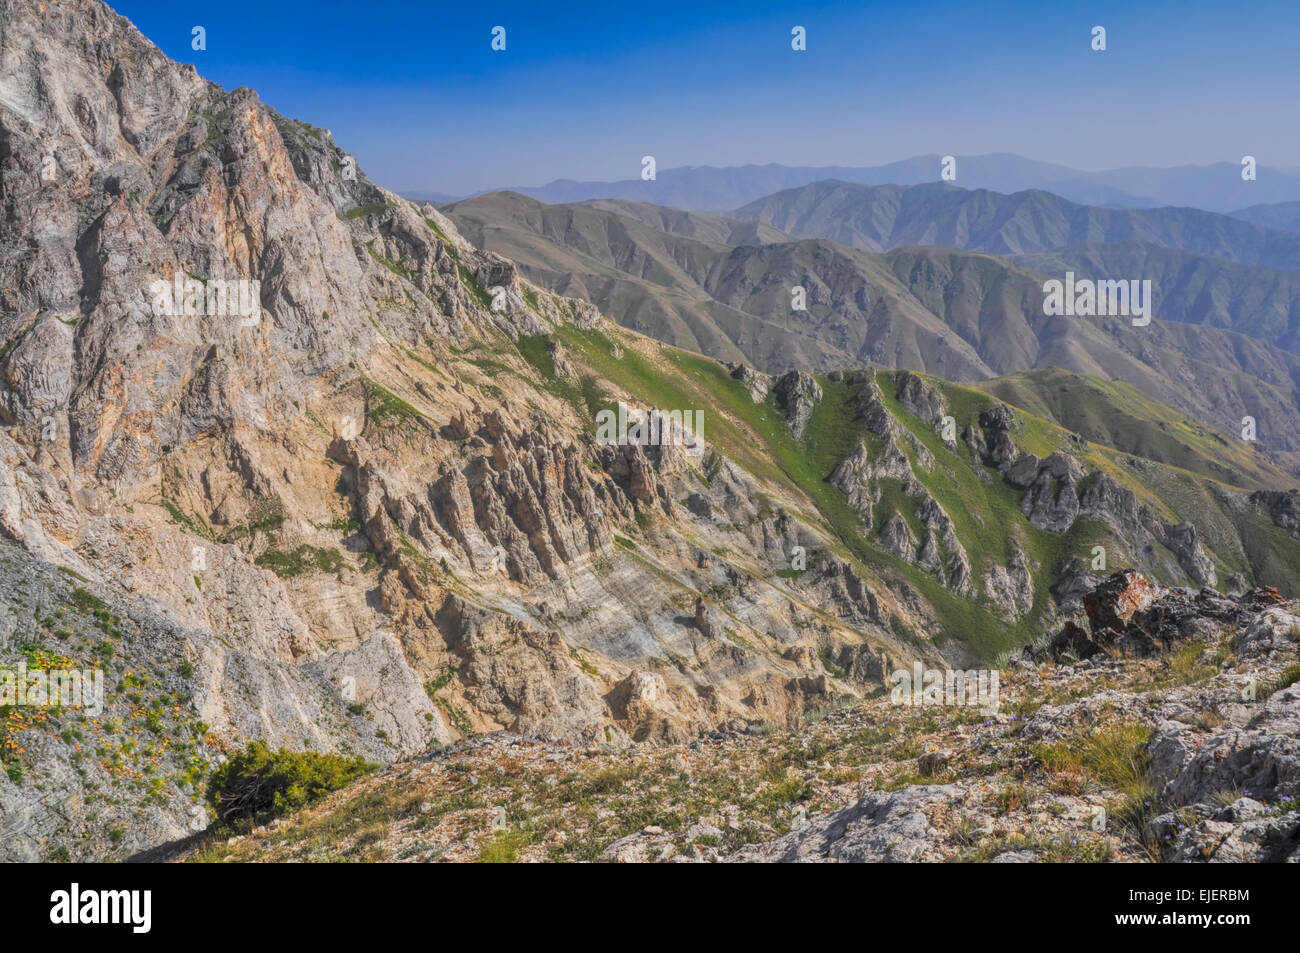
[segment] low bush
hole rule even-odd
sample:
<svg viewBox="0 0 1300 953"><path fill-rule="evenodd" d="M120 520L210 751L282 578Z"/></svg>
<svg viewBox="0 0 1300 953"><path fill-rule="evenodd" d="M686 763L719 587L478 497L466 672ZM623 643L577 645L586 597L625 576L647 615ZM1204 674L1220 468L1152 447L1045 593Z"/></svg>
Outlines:
<svg viewBox="0 0 1300 953"><path fill-rule="evenodd" d="M229 825L246 819L258 823L300 809L376 769L376 765L358 757L350 758L341 755L310 752L271 751L264 742L256 741L222 765L211 777L206 797L215 811L219 822Z"/></svg>

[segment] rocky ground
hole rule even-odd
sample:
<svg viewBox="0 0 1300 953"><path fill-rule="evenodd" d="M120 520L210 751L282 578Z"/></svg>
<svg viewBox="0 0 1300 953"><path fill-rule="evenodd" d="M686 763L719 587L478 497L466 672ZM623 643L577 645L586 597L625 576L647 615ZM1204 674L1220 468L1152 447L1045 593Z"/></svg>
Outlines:
<svg viewBox="0 0 1300 953"><path fill-rule="evenodd" d="M302 813L241 834L214 832L183 855L202 862L294 860L730 862L967 861L1300 861L1300 606L1263 589L1235 598L1155 586L1135 573L1112 576L1086 599L1092 636L1103 645L1083 659L1044 643L1045 662L1019 655L1003 669L997 713L971 707L899 705L887 695L835 712L795 732L718 732L682 745L588 745L501 733L482 736L393 765Z"/></svg>

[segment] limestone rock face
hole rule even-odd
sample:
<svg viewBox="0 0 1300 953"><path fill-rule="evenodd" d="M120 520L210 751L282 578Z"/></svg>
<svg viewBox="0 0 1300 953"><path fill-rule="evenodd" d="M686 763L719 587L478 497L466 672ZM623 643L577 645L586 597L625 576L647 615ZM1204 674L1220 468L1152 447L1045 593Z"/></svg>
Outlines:
<svg viewBox="0 0 1300 953"><path fill-rule="evenodd" d="M1053 599L1062 612L1067 615L1076 615L1083 613L1083 597L1101 581L1100 577L1089 570L1087 563L1078 557L1071 557L1061 568L1055 581L1050 588Z"/></svg>
<svg viewBox="0 0 1300 953"><path fill-rule="evenodd" d="M1209 800L1218 792L1237 790L1249 791L1253 797L1270 801L1300 796L1300 725L1292 714L1300 700L1300 689L1293 686L1275 693L1262 703L1246 725L1213 734L1198 745L1189 742L1188 726L1179 722L1163 722L1153 734L1151 742L1153 779L1162 798L1175 803L1192 803Z"/></svg>
<svg viewBox="0 0 1300 953"><path fill-rule="evenodd" d="M938 576L947 587L958 593L972 592L970 559L956 533L954 523L942 506L928 493L923 493L917 512L926 529L926 535L916 558L919 565Z"/></svg>
<svg viewBox="0 0 1300 953"><path fill-rule="evenodd" d="M908 371L903 371L896 375L896 397L904 409L928 424L933 425L939 424L947 412L946 404L941 394L916 374Z"/></svg>
<svg viewBox="0 0 1300 953"><path fill-rule="evenodd" d="M815 407L823 398L821 386L811 374L799 371L791 371L777 378L772 388L779 406L785 414L791 434L797 439L802 437Z"/></svg>
<svg viewBox="0 0 1300 953"><path fill-rule="evenodd" d="M725 620L721 613L707 603L702 599L697 599L695 607L694 621L696 626L705 637L714 639L723 637L725 630Z"/></svg>
<svg viewBox="0 0 1300 953"><path fill-rule="evenodd" d="M668 682L657 673L635 668L617 681L608 698L617 710L636 709L641 731L655 747L615 736L581 745L503 731L477 735L385 769L375 781L343 792L322 810L289 819L267 845L238 843L221 849L222 860L338 859L351 845L321 844L321 823L347 820L372 801L376 786L401 793L403 802L470 800L438 825L394 828L367 842L385 859L473 861L483 841L466 840L463 825L519 799L518 780L497 770L505 764L531 778L529 809L546 840L520 848L520 860L545 861L577 837L603 861L644 863L1057 862L1066 859L1130 863L1297 862L1300 858L1297 817L1300 687L1292 683L1300 639L1300 604L1261 587L1239 598L1159 586L1120 573L1087 594L1127 633L1085 662L1065 657L1046 665L1019 656L1003 668L991 710L916 709L885 693L780 733L737 716L699 738L672 737ZM831 683L898 668L895 659L870 647L798 644L781 653L792 670L784 684L769 681L756 695L801 691L814 706ZM880 752L891 784L865 787L858 773L864 750ZM1124 772L1100 769L1069 755L1099 745L1124 758ZM1187 680L1161 677L1190 644L1198 646L1197 677ZM1113 809L1137 783L1145 812L1115 824ZM833 655L843 673L833 678L815 670L819 656ZM573 786L587 793L595 810L573 811ZM725 779L702 803L698 789L709 778ZM799 750L816 759L793 767L785 759ZM681 816L681 824L656 823L666 810ZM1141 655L1137 634L1157 635Z"/></svg>
<svg viewBox="0 0 1300 953"><path fill-rule="evenodd" d="M868 375L864 386L859 389L855 398L857 417L862 420L870 432L880 437L892 437L899 429L892 415L886 407L878 384L873 376ZM859 383L855 377L851 382Z"/></svg>
<svg viewBox="0 0 1300 953"><path fill-rule="evenodd" d="M599 737L610 715L595 685L585 676L567 650L558 631L542 629L529 623L468 605L458 597L448 596L437 616L438 631L460 663L454 667L466 701L493 727L551 735Z"/></svg>
<svg viewBox="0 0 1300 953"><path fill-rule="evenodd" d="M895 443L888 441L879 456L873 457L871 452L864 443L859 443L851 455L837 465L828 478L828 482L840 489L846 496L850 505L860 512L867 527L871 525L873 507L880 497L879 479L884 478L909 480L912 474L908 460Z"/></svg>
<svg viewBox="0 0 1300 953"><path fill-rule="evenodd" d="M916 541L902 516L896 513L883 526L880 534L882 543L893 553L908 562L914 561L916 557Z"/></svg>
<svg viewBox="0 0 1300 953"><path fill-rule="evenodd" d="M1063 532L1071 526L1078 515L1079 503L1076 488L1084 473L1077 460L1067 454L1055 453L1037 467L1037 472L1026 484L1028 491L1022 502L1021 510L1033 525L1054 532ZM1022 464L1036 459L1031 455L1019 461L1012 470L1020 470Z"/></svg>
<svg viewBox="0 0 1300 953"><path fill-rule="evenodd" d="M1006 567L995 566L989 570L984 579L984 590L998 607L999 614L1005 619L1012 620L1028 613L1034 605L1034 579L1023 553L1017 551Z"/></svg>
<svg viewBox="0 0 1300 953"><path fill-rule="evenodd" d="M1014 442L1012 435L1018 426L1015 416L1005 405L1000 404L993 409L981 412L979 416L979 424L984 436L978 442L991 464L1006 476L1007 470L1021 457L1020 447ZM1015 485L1028 485L1016 481L1008 478Z"/></svg>

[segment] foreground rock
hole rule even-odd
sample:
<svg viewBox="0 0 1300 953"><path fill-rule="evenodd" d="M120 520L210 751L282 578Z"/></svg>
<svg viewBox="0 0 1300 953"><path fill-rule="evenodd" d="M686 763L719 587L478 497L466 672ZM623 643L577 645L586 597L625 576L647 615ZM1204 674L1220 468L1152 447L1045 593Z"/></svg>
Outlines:
<svg viewBox="0 0 1300 953"><path fill-rule="evenodd" d="M1114 652L1123 655L1151 656L1174 647L1177 643L1210 636L1227 624L1258 624L1260 611L1285 602L1274 588L1264 587L1235 596L1225 596L1212 590L1167 589L1156 585L1140 573L1125 571L1112 575L1081 600L1089 625L1089 632L1070 621L1037 654L1057 659L1068 655L1085 660L1099 653Z"/></svg>

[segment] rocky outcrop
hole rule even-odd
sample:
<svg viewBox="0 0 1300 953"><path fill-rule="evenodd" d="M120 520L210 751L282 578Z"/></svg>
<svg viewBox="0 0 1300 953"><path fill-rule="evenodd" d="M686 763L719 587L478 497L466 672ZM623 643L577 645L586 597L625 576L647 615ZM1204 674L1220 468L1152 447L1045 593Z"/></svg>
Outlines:
<svg viewBox="0 0 1300 953"><path fill-rule="evenodd" d="M956 533L954 523L941 505L927 492L923 491L918 509L918 515L927 532L916 555L916 563L938 577L946 587L960 594L972 593L970 560Z"/></svg>
<svg viewBox="0 0 1300 953"><path fill-rule="evenodd" d="M378 818L387 822L364 843L384 858L472 862L496 835L485 822L498 809L525 811L540 836L519 847L519 861L598 859L621 863L778 862L1296 862L1300 821L1293 805L1300 794L1300 683L1294 682L1300 641L1299 607L1260 590L1227 608L1205 592L1196 672L1186 671L1185 643L1169 642L1180 658L1098 656L1084 663L1036 665L1021 659L1001 671L999 709L974 716L971 707L935 705L919 710L883 694L786 731L737 716L710 733L653 747L619 738L578 744L501 732L473 737L391 768L279 827L264 843L208 844L204 852L229 860L339 859L354 849L351 841L321 843L319 830L354 816L376 788L404 795L397 803L455 804L436 826L406 812ZM757 699L797 690L812 701L833 699L834 683L849 682L856 668L893 670L890 657L864 647L792 646L782 656L798 674L755 692ZM1094 598L1098 620L1131 627L1177 591L1149 591L1136 579L1113 579ZM637 670L619 681L609 698L619 712L635 707L648 732L665 703L666 682L656 674ZM819 657L833 656L845 673L833 679L815 673ZM592 809L573 810L574 789L583 791ZM533 780L521 804L516 771Z"/></svg>
<svg viewBox="0 0 1300 953"><path fill-rule="evenodd" d="M946 404L941 394L915 373L908 371L900 371L895 376L896 398L905 410L931 426L938 425L947 413Z"/></svg>
<svg viewBox="0 0 1300 953"><path fill-rule="evenodd" d="M1002 404L981 414L982 440L970 433L966 443L1000 472L1008 484L1026 491L1021 500L1021 511L1034 526L1055 533L1065 533L1083 516L1109 524L1126 542L1131 552L1144 554L1151 569L1159 566L1153 544L1158 544L1174 554L1176 568L1197 585L1216 586L1217 578L1213 561L1202 547L1196 527L1189 522L1173 524L1156 515L1148 505L1139 502L1136 494L1102 471L1087 473L1075 457L1058 451L1044 459L1022 452L1011 437L1016 427L1014 414Z"/></svg>
<svg viewBox="0 0 1300 953"><path fill-rule="evenodd" d="M1253 590L1238 597L1225 596L1206 588L1197 592L1161 587L1137 572L1129 570L1115 573L1082 598L1082 604L1088 620L1088 631L1069 621L1044 647L1042 654L1047 657L1059 658L1070 655L1083 660L1104 652L1122 655L1151 656L1167 650L1176 644L1203 637L1226 623L1240 624L1252 619L1262 609L1282 602L1275 589L1265 588Z"/></svg>
<svg viewBox="0 0 1300 953"><path fill-rule="evenodd" d="M1028 489L1021 503L1021 511L1033 525L1051 532L1062 533L1072 526L1079 513L1080 507L1076 488L1083 477L1083 468L1071 455L1057 452L1042 461L1031 454L1022 456L1004 475L1008 482Z"/></svg>
<svg viewBox="0 0 1300 953"><path fill-rule="evenodd" d="M1105 522L1117 530L1135 552L1149 551L1152 543L1158 543L1173 553L1180 569L1197 585L1215 586L1218 582L1213 562L1202 548L1195 526L1189 522L1172 524L1156 515L1149 506L1139 503L1133 490L1120 486L1109 474L1095 472L1087 475L1079 485L1079 515Z"/></svg>
<svg viewBox="0 0 1300 953"><path fill-rule="evenodd" d="M888 655L884 651L864 644L842 646L837 656L837 662L844 671L846 679L856 682L871 685L883 684L893 667Z"/></svg>
<svg viewBox="0 0 1300 953"><path fill-rule="evenodd" d="M888 550L908 562L915 562L917 541L913 536L906 522L900 514L895 513L883 525L880 532L880 540Z"/></svg>
<svg viewBox="0 0 1300 953"><path fill-rule="evenodd" d="M1000 616L1008 621L1012 621L1030 612L1033 608L1035 595L1034 579L1023 553L1017 551L1005 567L995 565L984 576L984 591L996 607Z"/></svg>
<svg viewBox="0 0 1300 953"><path fill-rule="evenodd" d="M867 373L859 375L853 375L845 379L851 384L859 385L853 399L857 417L864 423L869 431L879 437L892 438L899 432L900 428L884 403L880 388L873 374Z"/></svg>
<svg viewBox="0 0 1300 953"><path fill-rule="evenodd" d="M1056 580L1050 587L1050 592L1058 608L1066 615L1077 615L1083 613L1083 598L1095 588L1102 578L1088 568L1088 564L1078 557L1070 557L1057 572Z"/></svg>
<svg viewBox="0 0 1300 953"><path fill-rule="evenodd" d="M1123 570L1114 574L1084 597L1083 605L1093 631L1101 633L1107 632L1119 634L1137 612L1147 609L1160 596L1160 589L1139 573Z"/></svg>
<svg viewBox="0 0 1300 953"><path fill-rule="evenodd" d="M777 378L772 389L777 401L778 406L786 416L786 421L792 435L797 439L802 438L816 404L823 400L821 386L811 374L799 371L791 371Z"/></svg>
<svg viewBox="0 0 1300 953"><path fill-rule="evenodd" d="M707 638L718 639L725 637L725 620L721 613L702 599L697 599L695 607L694 620L696 628Z"/></svg>
<svg viewBox="0 0 1300 953"><path fill-rule="evenodd" d="M983 437L974 434L968 442L973 447L981 447L983 455L995 469L1004 473L1020 458L1021 451L1011 435L1019 429L1019 424L1013 412L1006 405L998 404L994 408L981 412L978 418Z"/></svg>
<svg viewBox="0 0 1300 953"><path fill-rule="evenodd" d="M1162 801L1181 805L1210 802L1216 795L1237 791L1248 792L1253 798L1271 801L1300 797L1300 720L1293 715L1300 703L1300 687L1290 686L1273 693L1253 710L1246 723L1202 737L1183 722L1170 721L1159 724L1150 741L1152 780Z"/></svg>
<svg viewBox="0 0 1300 953"><path fill-rule="evenodd" d="M1300 490L1290 490L1288 491L1258 491L1250 495L1249 502L1264 509L1275 524L1295 536L1300 533Z"/></svg>
<svg viewBox="0 0 1300 953"><path fill-rule="evenodd" d="M437 631L456 660L453 664L464 698L487 723L473 726L478 730L502 729L575 737L602 737L611 715L600 695L598 684L579 668L557 630L544 630L521 619L512 618L470 605L457 596L448 596L436 616ZM455 712L455 701L441 702L450 711Z"/></svg>
<svg viewBox="0 0 1300 953"><path fill-rule="evenodd" d="M882 478L909 480L912 474L910 464L904 454L891 440L884 444L879 456L874 456L864 443L859 443L851 455L837 465L826 480L844 493L850 505L862 515L865 525L869 528L872 524L873 509L881 494L877 481Z"/></svg>
<svg viewBox="0 0 1300 953"><path fill-rule="evenodd" d="M754 403L763 403L771 387L772 377L745 364L741 363L729 365L731 377L741 382L749 392L751 399Z"/></svg>

